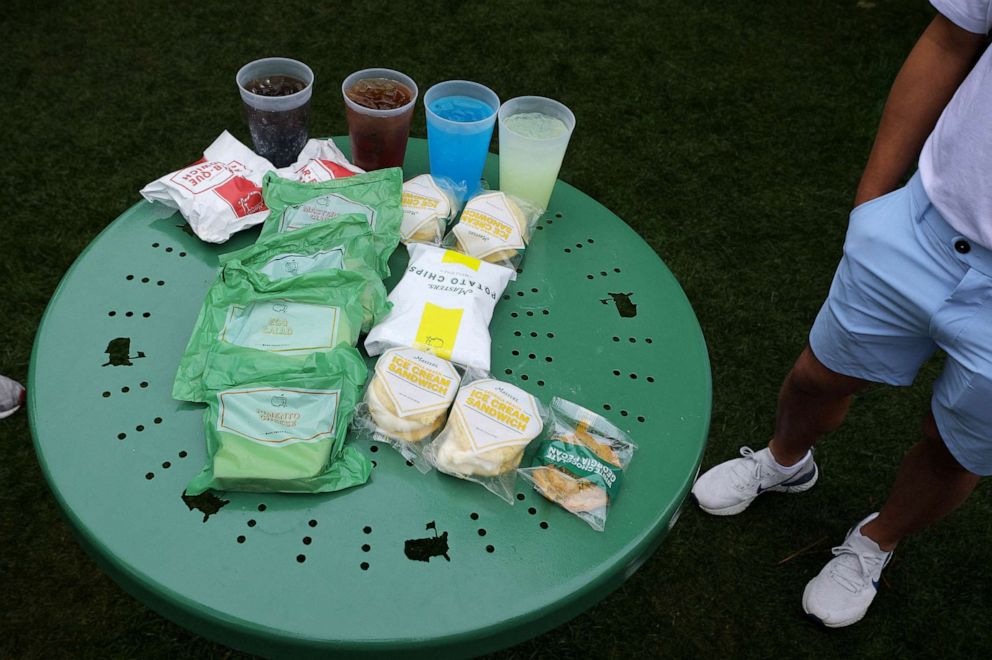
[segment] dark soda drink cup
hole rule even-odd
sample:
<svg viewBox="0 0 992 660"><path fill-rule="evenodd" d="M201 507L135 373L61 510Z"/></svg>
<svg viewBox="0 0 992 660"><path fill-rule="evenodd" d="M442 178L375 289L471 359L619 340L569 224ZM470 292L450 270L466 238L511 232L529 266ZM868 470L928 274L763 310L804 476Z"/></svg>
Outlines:
<svg viewBox="0 0 992 660"><path fill-rule="evenodd" d="M419 90L415 82L403 73L391 69L373 68L354 72L343 81L342 88L354 164L368 171L403 165L410 126Z"/></svg>
<svg viewBox="0 0 992 660"><path fill-rule="evenodd" d="M240 69L236 78L243 104L244 112L256 153L270 161L277 168L292 165L309 138L309 109L315 75L305 63L286 58L272 57L253 61Z"/></svg>

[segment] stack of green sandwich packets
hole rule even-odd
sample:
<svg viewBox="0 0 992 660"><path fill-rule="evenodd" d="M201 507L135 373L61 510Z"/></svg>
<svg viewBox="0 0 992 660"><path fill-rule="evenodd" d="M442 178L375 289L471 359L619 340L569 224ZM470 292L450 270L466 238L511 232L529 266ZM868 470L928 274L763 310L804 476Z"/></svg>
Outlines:
<svg viewBox="0 0 992 660"><path fill-rule="evenodd" d="M264 178L263 195L270 212L256 245L222 256L219 275L208 291L180 364L173 389L175 399L207 403L204 419L208 458L207 466L188 484L186 494L197 495L209 489L272 492L329 492L365 483L372 466L356 449L344 446L346 433L368 371L355 347L360 334L381 319L390 309L382 279L389 274L387 261L400 240L402 175L399 167L314 184L284 180L271 172Z"/></svg>

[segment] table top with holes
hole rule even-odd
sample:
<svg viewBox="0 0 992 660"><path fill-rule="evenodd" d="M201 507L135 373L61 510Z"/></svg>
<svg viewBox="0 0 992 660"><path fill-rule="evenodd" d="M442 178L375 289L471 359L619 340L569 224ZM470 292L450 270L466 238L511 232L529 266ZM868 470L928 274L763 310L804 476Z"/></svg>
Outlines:
<svg viewBox="0 0 992 660"><path fill-rule="evenodd" d="M48 482L82 545L123 588L162 614L203 635L239 649L271 656L301 656L335 651L353 654L475 655L519 642L567 621L614 590L651 555L677 517L699 465L707 435L711 401L710 369L701 329L679 284L650 247L611 211L560 181L517 277L496 309L491 325L493 373L547 401L556 394L599 412L628 431L639 446L602 534L540 497L521 480L513 507L476 485L435 473L421 475L390 448L353 435L350 440L376 463L368 485L326 496L225 493L215 514L208 502L185 502L181 492L205 461L202 407L170 399L175 371L205 293L214 278L218 254L253 243L258 231L243 232L223 246L206 245L183 230L183 218L160 205L140 202L104 229L72 266L52 298L38 332L32 358L29 412L37 453ZM406 540L447 538L448 552L419 562L405 556ZM426 141L411 139L404 170L407 178L427 170ZM407 258L402 248L393 256L390 289ZM496 187L497 156L490 156L485 175ZM442 552L439 541L427 541L428 554Z"/></svg>

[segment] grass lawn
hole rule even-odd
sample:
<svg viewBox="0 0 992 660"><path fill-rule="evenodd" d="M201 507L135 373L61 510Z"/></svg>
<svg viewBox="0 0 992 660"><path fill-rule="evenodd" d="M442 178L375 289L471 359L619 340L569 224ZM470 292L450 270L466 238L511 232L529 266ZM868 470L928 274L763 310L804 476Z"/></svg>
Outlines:
<svg viewBox="0 0 992 660"><path fill-rule="evenodd" d="M309 62L318 75L311 132L331 136L346 132L337 84L354 69L384 64L408 72L422 87L450 78L478 79L502 95L542 94L560 99L573 109L580 123L560 176L625 218L655 249L682 282L706 335L713 367L714 409L705 467L732 456L741 444L762 445L770 434L777 386L802 346L840 255L850 204L891 80L932 13L924 0L816 0L604 2L469 2L428 0L418 3L159 3L9 3L0 24L7 80L0 187L8 195L0 226L1 372L25 381L33 336L47 301L70 263L102 228L137 200L141 185L192 160L224 127L248 142L232 77L241 63L270 54L288 55ZM911 389L871 389L855 403L847 425L820 447L821 483L804 496L763 498L737 519L716 519L689 508L659 550L621 589L573 622L498 655L507 658L579 655L593 650L604 657L808 657L977 656L992 645L992 582L986 573L992 532L990 489L984 483L958 513L898 549L869 618L851 629L825 633L802 618L800 593L853 522L880 506L903 452L915 441L939 362L934 362ZM124 593L78 548L38 469L24 414L0 422L0 594L0 657L230 657L239 655L175 626ZM425 137L423 110L418 109L412 134Z"/></svg>

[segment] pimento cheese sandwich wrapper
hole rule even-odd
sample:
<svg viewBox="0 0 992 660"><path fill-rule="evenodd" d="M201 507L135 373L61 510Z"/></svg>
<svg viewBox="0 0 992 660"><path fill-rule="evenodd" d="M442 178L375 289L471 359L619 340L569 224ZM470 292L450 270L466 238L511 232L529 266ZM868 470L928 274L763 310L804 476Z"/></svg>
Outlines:
<svg viewBox="0 0 992 660"><path fill-rule="evenodd" d="M277 174L285 179L307 183L320 182L362 174L364 170L349 162L343 153L337 146L331 138L325 139L310 139L301 151L295 163L284 168L276 170Z"/></svg>
<svg viewBox="0 0 992 660"><path fill-rule="evenodd" d="M225 130L203 153L203 157L191 165L166 175L146 185L139 193L149 202L159 202L178 210L198 237L209 243L224 243L235 233L263 222L269 213L263 199L261 187L264 175L274 168L269 161L259 156Z"/></svg>
<svg viewBox="0 0 992 660"><path fill-rule="evenodd" d="M485 374L472 380L469 374L464 378L444 429L424 452L425 459L441 472L478 483L510 504L514 504L516 472L527 445L541 434L547 413L540 401L524 390L512 384L490 378Z"/></svg>
<svg viewBox="0 0 992 660"><path fill-rule="evenodd" d="M499 191L483 191L468 200L457 222L443 241L443 245L479 259L516 269L521 261L527 245L531 239L534 227L544 211L518 198Z"/></svg>
<svg viewBox="0 0 992 660"><path fill-rule="evenodd" d="M433 354L411 348L393 348L384 352L378 359L353 422L354 426L369 433L372 439L392 446L424 473L430 470L430 466L422 457L423 448L427 446L444 424L461 382L461 374L454 364Z"/></svg>
<svg viewBox="0 0 992 660"><path fill-rule="evenodd" d="M506 268L466 256L457 252L423 244L408 245L410 259L403 277L390 293L388 299L394 306L385 319L371 330L366 339L365 348L371 357L395 347L412 347L427 351L460 365L488 370L490 362L491 340L489 325L496 304L515 272Z"/></svg>

